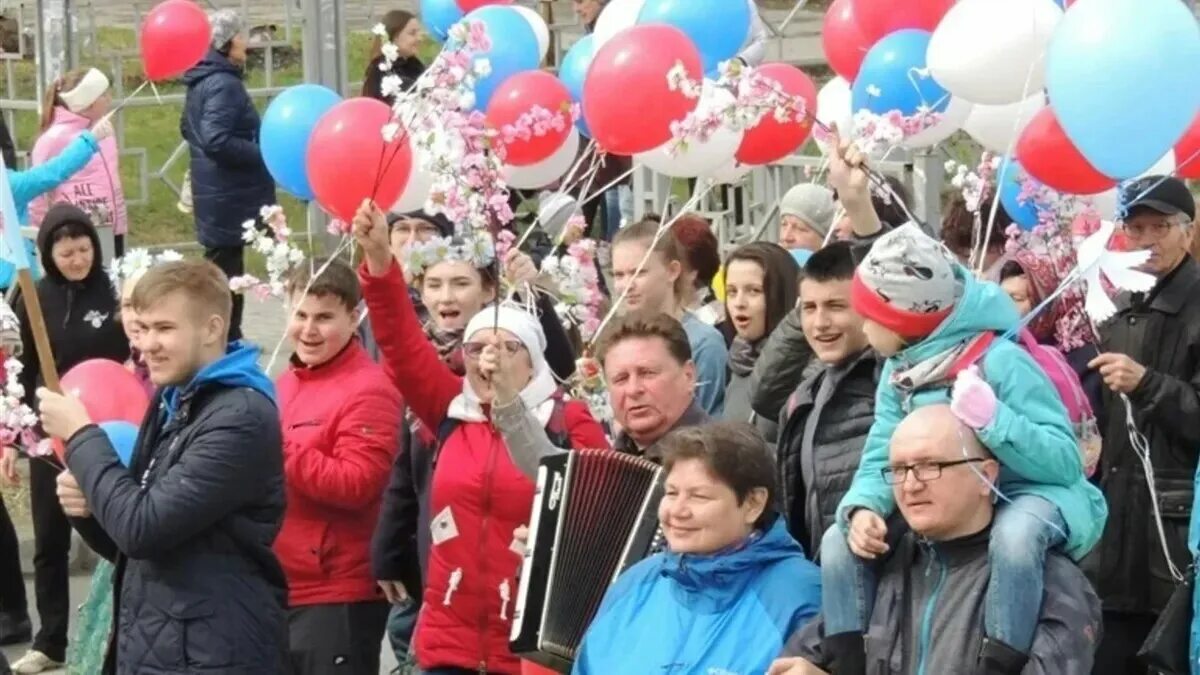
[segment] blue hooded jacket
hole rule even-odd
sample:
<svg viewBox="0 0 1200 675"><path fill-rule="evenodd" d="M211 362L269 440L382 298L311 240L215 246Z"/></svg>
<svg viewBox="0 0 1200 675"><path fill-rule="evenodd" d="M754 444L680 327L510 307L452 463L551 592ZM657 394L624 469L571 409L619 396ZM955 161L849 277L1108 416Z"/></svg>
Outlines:
<svg viewBox="0 0 1200 675"><path fill-rule="evenodd" d="M243 341L236 341L229 344L225 356L207 365L198 372L189 384L183 387L169 387L164 390L162 399L167 421L175 414L180 399L207 383L218 383L230 388L248 387L261 393L277 405L274 384L258 364L260 349L253 344Z"/></svg>
<svg viewBox="0 0 1200 675"><path fill-rule="evenodd" d="M981 374L996 394L998 405L994 421L977 433L980 440L999 460L1001 467L998 489L1009 497L1034 494L1057 506L1069 531L1065 552L1077 561L1087 554L1100 538L1107 518L1107 505L1101 492L1084 477L1077 441L1063 405L1051 381L1027 352L1012 340L996 340L980 361ZM838 508L838 524L846 531L850 510L862 506L886 518L896 508L892 488L883 478L880 471L888 465L890 436L909 410L928 405L950 403L950 387L919 391L907 401L891 383L892 372L923 362L987 331L1004 334L1020 322L1018 311L1006 293L996 284L977 281L963 268L958 268L959 277L964 281L964 294L948 318L927 338L902 350L885 362L876 396L875 421L868 435L862 459L850 489Z"/></svg>
<svg viewBox="0 0 1200 675"><path fill-rule="evenodd" d="M710 556L664 553L649 557L626 571L608 591L595 620L589 628L572 671L575 675L606 675L614 673L645 673L755 675L764 673L782 649L788 637L816 615L820 606L820 571L804 557L803 550L788 533L783 518L777 518L763 534L739 549Z"/></svg>

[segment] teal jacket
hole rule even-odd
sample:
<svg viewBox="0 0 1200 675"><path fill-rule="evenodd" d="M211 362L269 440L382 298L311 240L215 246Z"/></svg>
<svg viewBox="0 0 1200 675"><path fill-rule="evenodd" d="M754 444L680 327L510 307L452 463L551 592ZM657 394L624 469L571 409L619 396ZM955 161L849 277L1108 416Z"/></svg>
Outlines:
<svg viewBox="0 0 1200 675"><path fill-rule="evenodd" d="M29 205L36 198L54 189L85 167L99 150L99 143L91 131L84 131L77 137L59 154L46 162L23 171L9 169L7 176L12 192L18 219L21 226L29 226ZM0 260L0 289L8 289L15 281L15 267L6 260ZM26 242L35 282L40 279L41 271L36 261L36 248L32 242Z"/></svg>
<svg viewBox="0 0 1200 675"><path fill-rule="evenodd" d="M981 360L982 375L995 392L999 403L994 420L977 435L1002 464L998 488L1006 496L1035 495L1046 499L1058 507L1068 528L1067 554L1078 561L1098 542L1107 519L1107 506L1101 492L1084 478L1078 445L1066 411L1052 383L1032 358L1013 340L997 340ZM964 281L964 295L951 314L929 338L908 347L885 362L876 396L875 420L868 435L862 459L850 489L838 507L838 523L846 530L850 511L858 507L867 508L886 517L896 508L892 487L885 482L880 471L888 465L889 440L907 411L921 406L949 403L950 387L921 391L906 399L890 384L892 372L931 358L984 332L1006 333L1021 320L1014 304L998 285L974 280L962 267L958 274Z"/></svg>

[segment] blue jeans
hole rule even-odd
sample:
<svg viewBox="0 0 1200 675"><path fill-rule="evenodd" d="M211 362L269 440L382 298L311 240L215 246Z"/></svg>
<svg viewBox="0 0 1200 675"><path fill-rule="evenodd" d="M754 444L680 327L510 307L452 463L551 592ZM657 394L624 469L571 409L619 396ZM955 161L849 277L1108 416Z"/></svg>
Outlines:
<svg viewBox="0 0 1200 675"><path fill-rule="evenodd" d="M990 639L1001 642L1023 653L1030 652L1043 599L1045 558L1048 551L1066 542L1066 527L1058 507L1045 499L1030 494L1012 498L1011 503L1000 506L994 518L989 544L990 577L985 603L985 632Z"/></svg>
<svg viewBox="0 0 1200 675"><path fill-rule="evenodd" d="M397 672L404 673L414 670L412 654L414 633L418 616L418 607L412 599L408 599L401 603L391 607L387 622L386 631L389 642L395 654L399 667Z"/></svg>
<svg viewBox="0 0 1200 675"><path fill-rule="evenodd" d="M628 220L632 218L632 191L628 186L620 185L607 190L603 195L604 203L604 241L611 241L621 227L622 220Z"/></svg>
<svg viewBox="0 0 1200 675"><path fill-rule="evenodd" d="M851 551L846 534L835 524L824 533L820 547L822 587L822 612L826 636L848 633L862 633L866 631L876 592L877 578L872 562L860 558Z"/></svg>

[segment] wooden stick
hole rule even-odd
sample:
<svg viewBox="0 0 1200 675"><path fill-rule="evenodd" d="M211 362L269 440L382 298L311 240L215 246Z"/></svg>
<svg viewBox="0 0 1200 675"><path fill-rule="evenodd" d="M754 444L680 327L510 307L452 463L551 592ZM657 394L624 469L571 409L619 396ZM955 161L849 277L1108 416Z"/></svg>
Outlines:
<svg viewBox="0 0 1200 675"><path fill-rule="evenodd" d="M61 386L37 290L30 269L26 268L17 270L19 284L28 319L29 327L34 337L42 378L46 387L56 393L61 393Z"/></svg>

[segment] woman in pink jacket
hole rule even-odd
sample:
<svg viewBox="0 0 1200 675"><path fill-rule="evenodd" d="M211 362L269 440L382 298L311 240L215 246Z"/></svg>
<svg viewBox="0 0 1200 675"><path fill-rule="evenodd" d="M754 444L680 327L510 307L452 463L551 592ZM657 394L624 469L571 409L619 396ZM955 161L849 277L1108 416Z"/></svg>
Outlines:
<svg viewBox="0 0 1200 675"><path fill-rule="evenodd" d="M100 150L83 169L53 190L36 199L30 206L30 224L38 225L51 205L65 200L89 213L97 227L112 226L114 235L114 257L123 256L128 219L119 169L117 138L110 136L100 142ZM108 112L111 100L108 79L101 71L94 69L72 71L59 78L47 92L43 107L40 135L31 152L32 165L37 166L60 154L66 146Z"/></svg>

